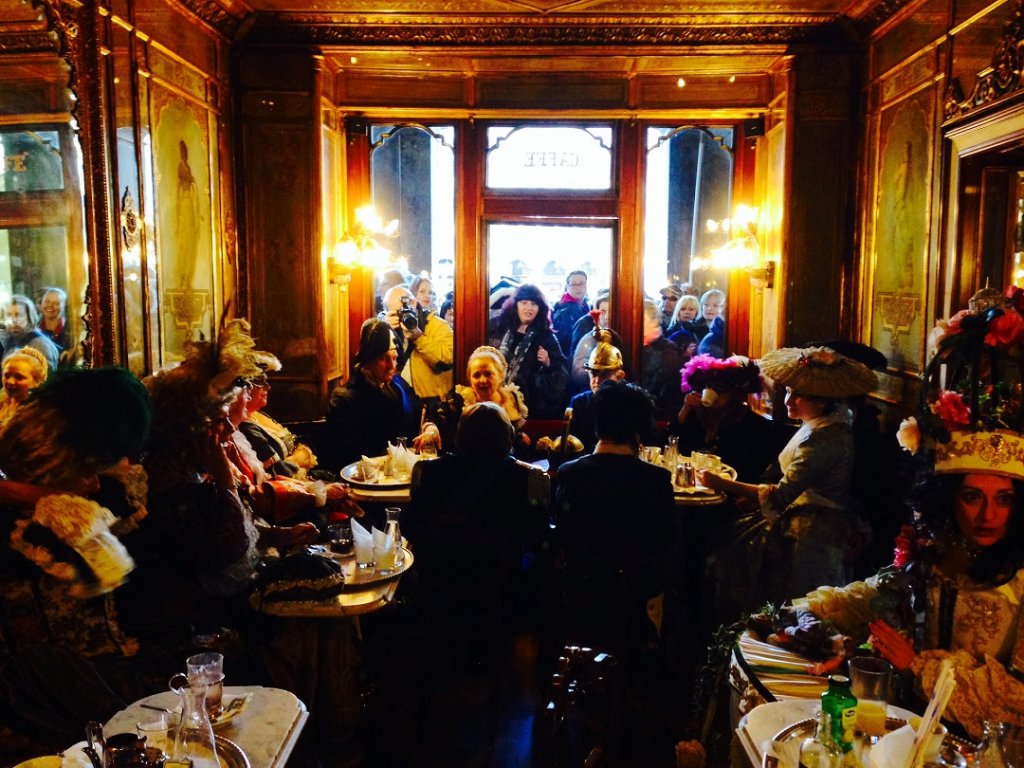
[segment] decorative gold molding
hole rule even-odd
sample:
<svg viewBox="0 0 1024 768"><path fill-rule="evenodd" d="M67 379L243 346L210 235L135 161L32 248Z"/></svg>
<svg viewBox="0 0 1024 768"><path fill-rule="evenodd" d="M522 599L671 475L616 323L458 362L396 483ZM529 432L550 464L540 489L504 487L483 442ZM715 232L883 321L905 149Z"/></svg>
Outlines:
<svg viewBox="0 0 1024 768"><path fill-rule="evenodd" d="M229 39L233 39L244 20L228 11L218 0L177 0L178 4Z"/></svg>
<svg viewBox="0 0 1024 768"><path fill-rule="evenodd" d="M1024 0L1016 0L1012 14L1004 23L1001 38L996 47L990 66L978 73L972 92L966 99L959 98L952 82L947 90L944 106L944 116L946 120L958 118L1016 92L1024 88L1021 76L1022 63L1024 59Z"/></svg>
<svg viewBox="0 0 1024 768"><path fill-rule="evenodd" d="M913 0L880 0L869 9L864 15L859 18L860 23L870 29L876 28L888 20Z"/></svg>
<svg viewBox="0 0 1024 768"><path fill-rule="evenodd" d="M805 42L828 33L830 26L804 26L797 24L754 25L745 23L689 24L667 23L664 19L639 23L634 19L560 19L556 22L536 18L489 20L478 19L400 20L394 18L361 22L325 22L321 17L273 16L254 23L248 38L249 42L278 43L298 45L345 45L349 44L470 46L555 45L626 45L635 46L697 44L748 45Z"/></svg>
<svg viewBox="0 0 1024 768"><path fill-rule="evenodd" d="M58 41L53 35L46 31L36 31L27 30L10 33L0 34L0 54L24 54L42 52L56 52L58 48Z"/></svg>

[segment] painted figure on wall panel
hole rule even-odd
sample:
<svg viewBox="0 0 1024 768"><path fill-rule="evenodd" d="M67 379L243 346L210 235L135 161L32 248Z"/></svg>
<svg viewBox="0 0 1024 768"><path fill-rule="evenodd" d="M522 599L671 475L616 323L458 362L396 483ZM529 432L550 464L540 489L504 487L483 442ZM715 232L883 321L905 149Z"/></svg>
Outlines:
<svg viewBox="0 0 1024 768"><path fill-rule="evenodd" d="M928 238L928 216L931 156L932 91L925 90L884 111L879 124L880 138L875 240L875 266L873 292L872 345L885 352L892 366L909 371L919 371L922 365L923 339L922 309L924 305Z"/></svg>
<svg viewBox="0 0 1024 768"><path fill-rule="evenodd" d="M164 353L171 360L181 357L185 340L211 337L214 301L212 188L209 167L210 138L206 125L206 113L202 108L154 84L151 93L154 118L153 147L156 189L157 233L160 261L160 290Z"/></svg>

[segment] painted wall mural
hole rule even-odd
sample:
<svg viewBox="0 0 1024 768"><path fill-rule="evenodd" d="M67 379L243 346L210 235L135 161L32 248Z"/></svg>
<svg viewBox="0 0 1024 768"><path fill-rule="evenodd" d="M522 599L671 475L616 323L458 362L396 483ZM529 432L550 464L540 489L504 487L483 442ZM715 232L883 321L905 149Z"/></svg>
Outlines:
<svg viewBox="0 0 1024 768"><path fill-rule="evenodd" d="M155 179L163 356L168 361L181 358L185 341L211 337L214 323L215 289L212 199L216 199L210 169L210 147L216 143L209 131L205 109L155 83L151 86L151 106L153 117L153 161Z"/></svg>
<svg viewBox="0 0 1024 768"><path fill-rule="evenodd" d="M880 116L879 162L877 179L873 298L871 344L886 354L892 367L913 372L919 371L923 364L923 315L928 257L933 109L933 91L924 89L884 110Z"/></svg>

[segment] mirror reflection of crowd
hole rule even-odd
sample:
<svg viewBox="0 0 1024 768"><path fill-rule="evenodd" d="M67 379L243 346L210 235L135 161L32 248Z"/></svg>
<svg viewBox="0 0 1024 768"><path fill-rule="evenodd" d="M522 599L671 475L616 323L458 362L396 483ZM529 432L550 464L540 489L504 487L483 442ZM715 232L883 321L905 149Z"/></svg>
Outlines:
<svg viewBox="0 0 1024 768"><path fill-rule="evenodd" d="M5 360L16 351L24 347L34 348L45 357L50 371L57 371L61 349L51 339L49 335L37 328L40 318L34 302L26 296L14 293L4 307L4 330L0 340Z"/></svg>

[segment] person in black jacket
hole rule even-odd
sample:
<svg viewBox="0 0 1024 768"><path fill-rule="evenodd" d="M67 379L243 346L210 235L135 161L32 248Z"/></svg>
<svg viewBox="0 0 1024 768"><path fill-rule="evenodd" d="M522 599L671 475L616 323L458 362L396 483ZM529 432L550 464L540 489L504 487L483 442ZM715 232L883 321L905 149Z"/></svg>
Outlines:
<svg viewBox="0 0 1024 768"><path fill-rule="evenodd" d="M399 436L416 436L412 444L417 448L430 443L440 449L440 436L436 426L429 422L421 423L423 412L418 400L408 385L397 375L397 352L392 331L387 322L372 318L363 323L354 371L348 381L336 388L332 394L327 414L328 438L322 459L331 469L340 469L364 456L383 456L389 443Z"/></svg>
<svg viewBox="0 0 1024 768"><path fill-rule="evenodd" d="M532 418L561 418L566 404L566 388L568 381L568 363L551 328L547 303L540 289L536 285L524 284L517 288L512 298L492 325L489 343L501 352L508 364L506 382L518 385L523 393Z"/></svg>

